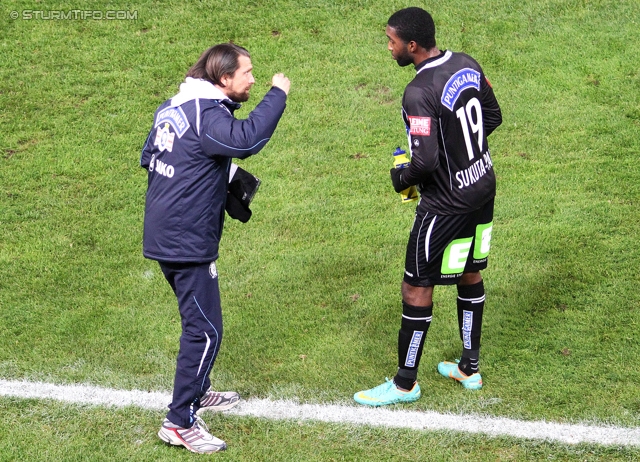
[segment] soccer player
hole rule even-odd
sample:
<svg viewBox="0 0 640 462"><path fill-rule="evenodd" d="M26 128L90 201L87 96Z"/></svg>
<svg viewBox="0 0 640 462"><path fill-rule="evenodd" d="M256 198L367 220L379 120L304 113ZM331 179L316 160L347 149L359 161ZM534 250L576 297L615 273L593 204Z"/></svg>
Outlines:
<svg viewBox="0 0 640 462"><path fill-rule="evenodd" d="M290 82L283 74L273 75L271 88L245 121L236 119L233 114L248 97L254 81L250 56L246 49L230 43L213 46L204 52L188 72L178 94L162 104L155 113L154 123L142 152L140 165L149 171L144 221L143 252L145 257L156 260L177 298L182 325L172 401L158 435L164 441L173 445L181 445L196 453L216 452L226 448L225 442L211 435L198 414L206 410L226 410L237 404L240 396L234 392L216 392L211 389L209 376L220 347L222 336L222 319L217 269L218 247L222 232L232 158L245 158L259 152L270 139L285 109Z"/></svg>
<svg viewBox="0 0 640 462"><path fill-rule="evenodd" d="M456 284L458 320L462 345L460 362L440 362L437 368L441 375L459 381L466 389L481 389L482 381L478 368L481 331L485 292L480 271L486 268L490 246L496 180L486 138L502 123L501 112L493 91L479 64L467 54L439 50L436 46L434 22L430 14L422 9L414 7L397 11L389 18L386 29L389 51L400 66L415 65L416 77L406 86L402 103L402 115L406 128L412 157L409 168L390 170L393 188L398 192L417 184L421 194L406 251L404 278L402 285L402 316L398 339L398 370L394 378L374 388L356 393L353 398L360 404L375 406L416 401L422 394L416 377L433 309L432 296L434 286Z"/></svg>

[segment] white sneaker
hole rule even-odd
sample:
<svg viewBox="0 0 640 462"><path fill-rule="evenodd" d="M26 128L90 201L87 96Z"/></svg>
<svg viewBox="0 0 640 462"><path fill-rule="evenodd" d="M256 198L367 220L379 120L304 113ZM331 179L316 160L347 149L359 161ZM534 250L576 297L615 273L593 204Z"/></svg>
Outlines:
<svg viewBox="0 0 640 462"><path fill-rule="evenodd" d="M221 451L226 449L226 443L210 434L206 425L199 417L196 417L196 421L191 428L185 428L177 426L167 419L165 419L158 433L159 438L170 445L183 446L194 453L208 454Z"/></svg>
<svg viewBox="0 0 640 462"><path fill-rule="evenodd" d="M222 411L230 409L237 405L239 403L240 397L238 393L234 392L216 392L209 388L205 394L200 399L200 407L197 412L198 415L205 411L211 410L212 411Z"/></svg>

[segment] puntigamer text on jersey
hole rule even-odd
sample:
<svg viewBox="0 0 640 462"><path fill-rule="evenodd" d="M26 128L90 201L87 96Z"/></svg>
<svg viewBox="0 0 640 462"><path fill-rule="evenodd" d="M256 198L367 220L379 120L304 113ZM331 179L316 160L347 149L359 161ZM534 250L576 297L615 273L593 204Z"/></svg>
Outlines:
<svg viewBox="0 0 640 462"><path fill-rule="evenodd" d="M480 73L470 68L466 68L458 71L447 81L443 90L441 101L443 105L452 111L456 101L460 93L467 88L472 87L479 91L480 89Z"/></svg>

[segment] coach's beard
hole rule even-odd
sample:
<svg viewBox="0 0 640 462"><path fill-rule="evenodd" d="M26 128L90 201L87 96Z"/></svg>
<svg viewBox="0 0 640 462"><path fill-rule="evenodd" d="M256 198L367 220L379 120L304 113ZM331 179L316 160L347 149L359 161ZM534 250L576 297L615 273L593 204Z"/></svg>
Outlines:
<svg viewBox="0 0 640 462"><path fill-rule="evenodd" d="M235 102L240 103L248 101L250 94L250 89L248 89L241 93L239 92L233 92L227 95L231 100Z"/></svg>

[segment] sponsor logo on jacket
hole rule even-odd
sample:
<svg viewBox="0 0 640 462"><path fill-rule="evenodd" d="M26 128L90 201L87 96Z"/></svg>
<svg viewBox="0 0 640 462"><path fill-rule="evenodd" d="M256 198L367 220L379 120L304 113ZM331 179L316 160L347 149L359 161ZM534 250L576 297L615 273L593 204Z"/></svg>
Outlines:
<svg viewBox="0 0 640 462"><path fill-rule="evenodd" d="M173 166L165 163L160 160L155 158L155 155L153 155L150 162L149 167L149 172L154 172L163 176L170 178L174 177L175 171Z"/></svg>
<svg viewBox="0 0 640 462"><path fill-rule="evenodd" d="M157 114L154 127L157 127L164 123L172 126L176 134L181 138L190 126L187 118L181 107L170 107L163 110Z"/></svg>
<svg viewBox="0 0 640 462"><path fill-rule="evenodd" d="M169 124L165 122L165 126L157 128L156 135L154 143L160 151L165 151L172 152L175 135L175 133L171 133L169 129Z"/></svg>

